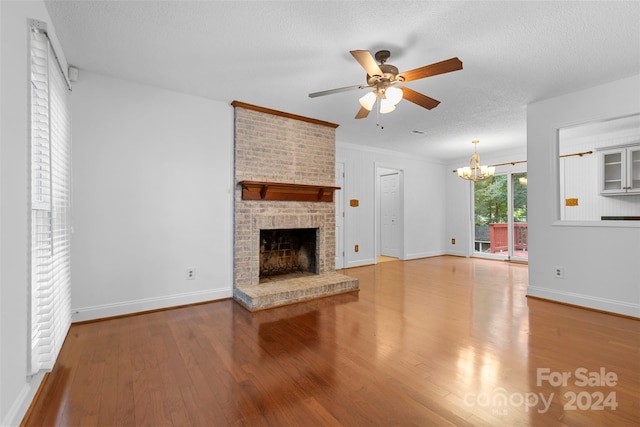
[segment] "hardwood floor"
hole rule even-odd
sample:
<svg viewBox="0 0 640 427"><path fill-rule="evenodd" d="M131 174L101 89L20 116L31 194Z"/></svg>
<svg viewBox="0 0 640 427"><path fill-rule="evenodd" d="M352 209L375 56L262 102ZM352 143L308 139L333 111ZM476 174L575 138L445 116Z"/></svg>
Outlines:
<svg viewBox="0 0 640 427"><path fill-rule="evenodd" d="M527 265L497 261L443 256L403 262L399 261L341 271L360 280L361 291L259 312L252 314L230 300L93 323L73 325L58 361L28 419L27 425L103 426L110 425L161 426L377 426L491 425L496 426L636 426L640 424L640 321L527 298ZM563 372L571 373L563 385L559 380ZM596 386L582 384L586 376Z"/></svg>

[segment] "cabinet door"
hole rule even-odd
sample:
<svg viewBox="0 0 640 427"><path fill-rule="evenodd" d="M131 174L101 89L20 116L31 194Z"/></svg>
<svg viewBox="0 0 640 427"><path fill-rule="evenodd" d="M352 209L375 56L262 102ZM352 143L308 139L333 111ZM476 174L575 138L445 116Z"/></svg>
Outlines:
<svg viewBox="0 0 640 427"><path fill-rule="evenodd" d="M628 193L640 193L640 147L635 148L628 148L626 154L627 176L626 185L626 189Z"/></svg>
<svg viewBox="0 0 640 427"><path fill-rule="evenodd" d="M617 149L619 150L614 150L602 152L601 163L601 193L606 194L625 193L625 186L624 181L626 177L626 169L624 166L625 149Z"/></svg>

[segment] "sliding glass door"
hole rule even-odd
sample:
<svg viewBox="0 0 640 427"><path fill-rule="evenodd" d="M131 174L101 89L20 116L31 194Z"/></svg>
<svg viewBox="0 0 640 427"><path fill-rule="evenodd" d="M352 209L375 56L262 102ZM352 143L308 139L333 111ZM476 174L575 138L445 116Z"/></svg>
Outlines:
<svg viewBox="0 0 640 427"><path fill-rule="evenodd" d="M527 172L511 174L512 190L512 245L511 258L519 260L528 260L528 231L527 198Z"/></svg>
<svg viewBox="0 0 640 427"><path fill-rule="evenodd" d="M474 227L475 231L474 248L475 254L491 257L506 258L508 254L508 202L507 175L497 175L474 183Z"/></svg>
<svg viewBox="0 0 640 427"><path fill-rule="evenodd" d="M528 239L526 177L526 172L497 175L474 183L474 255L502 259L511 259L528 260Z"/></svg>

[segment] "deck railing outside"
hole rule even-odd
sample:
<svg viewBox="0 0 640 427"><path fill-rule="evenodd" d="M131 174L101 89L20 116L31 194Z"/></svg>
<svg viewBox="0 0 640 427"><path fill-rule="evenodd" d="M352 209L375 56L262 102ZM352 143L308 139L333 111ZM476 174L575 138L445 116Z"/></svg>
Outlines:
<svg viewBox="0 0 640 427"><path fill-rule="evenodd" d="M494 223L489 225L490 247L490 252L493 253L500 252L508 250L508 223ZM528 251L528 223L514 223L514 251Z"/></svg>

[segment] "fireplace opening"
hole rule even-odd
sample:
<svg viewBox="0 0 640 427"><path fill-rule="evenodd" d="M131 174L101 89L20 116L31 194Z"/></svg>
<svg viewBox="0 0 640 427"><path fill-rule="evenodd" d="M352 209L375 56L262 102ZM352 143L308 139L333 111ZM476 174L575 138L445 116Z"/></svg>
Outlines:
<svg viewBox="0 0 640 427"><path fill-rule="evenodd" d="M303 228L299 229L266 229L260 230L260 257L259 272L260 280L273 276L297 273L309 273L318 274L317 243L318 228Z"/></svg>

